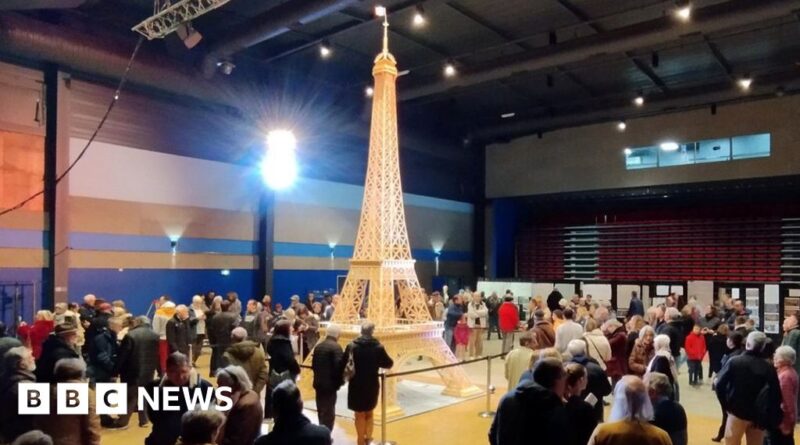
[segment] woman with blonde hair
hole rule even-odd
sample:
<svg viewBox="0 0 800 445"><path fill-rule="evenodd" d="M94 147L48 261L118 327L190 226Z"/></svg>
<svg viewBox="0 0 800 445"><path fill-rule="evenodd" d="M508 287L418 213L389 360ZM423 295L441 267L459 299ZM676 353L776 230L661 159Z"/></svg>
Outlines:
<svg viewBox="0 0 800 445"><path fill-rule="evenodd" d="M628 320L626 324L627 333L626 355L626 359L629 358L633 349L635 342L639 337L639 332L646 324L643 317L639 315L634 315Z"/></svg>
<svg viewBox="0 0 800 445"><path fill-rule="evenodd" d="M572 427L568 443L570 445L584 445L587 443L598 423L595 413L590 404L585 401L581 395L585 390L588 384L588 375L586 369L583 365L576 363L569 363L564 366L566 376L565 391L563 397L565 401L565 408Z"/></svg>
<svg viewBox="0 0 800 445"><path fill-rule="evenodd" d="M55 318L53 313L47 310L41 310L37 312L34 323L31 326L24 322L21 322L17 330L17 334L24 345L32 351L34 359L38 359L42 351L42 345L44 342L53 331L55 326Z"/></svg>
<svg viewBox="0 0 800 445"><path fill-rule="evenodd" d="M607 370L607 363L612 357L611 347L609 341L600 328L599 322L593 318L587 318L583 338L587 345L587 354L592 358L597 361L600 366L604 371Z"/></svg>

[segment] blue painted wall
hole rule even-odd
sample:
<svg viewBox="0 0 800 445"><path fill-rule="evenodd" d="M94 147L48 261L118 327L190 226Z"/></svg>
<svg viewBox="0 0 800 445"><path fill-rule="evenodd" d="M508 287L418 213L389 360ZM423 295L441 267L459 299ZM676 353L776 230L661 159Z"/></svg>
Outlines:
<svg viewBox="0 0 800 445"><path fill-rule="evenodd" d="M274 270L273 302L279 302L285 306L289 301L291 295L296 294L300 295L303 299L308 292L331 290L335 292L337 287L337 276L347 274L347 270Z"/></svg>
<svg viewBox="0 0 800 445"><path fill-rule="evenodd" d="M491 246L490 269L493 273L492 278L513 278L515 275L515 239L518 222L517 223L519 205L515 199L509 198L497 199L492 201L492 231L490 240Z"/></svg>

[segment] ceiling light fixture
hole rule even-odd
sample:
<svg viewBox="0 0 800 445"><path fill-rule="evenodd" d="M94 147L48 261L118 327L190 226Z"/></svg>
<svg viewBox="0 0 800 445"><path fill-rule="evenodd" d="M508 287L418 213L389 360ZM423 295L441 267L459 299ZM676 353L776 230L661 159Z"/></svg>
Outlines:
<svg viewBox="0 0 800 445"><path fill-rule="evenodd" d="M752 83L752 79L749 75L745 75L737 80L737 83L740 89L744 91L749 91Z"/></svg>
<svg viewBox="0 0 800 445"><path fill-rule="evenodd" d="M687 2L679 2L675 10L675 16L680 20L686 22L690 20L692 11L691 4Z"/></svg>
<svg viewBox="0 0 800 445"><path fill-rule="evenodd" d="M385 7L379 5L375 7L375 15L378 17L385 17L387 13L387 11Z"/></svg>
<svg viewBox="0 0 800 445"><path fill-rule="evenodd" d="M627 126L625 121L623 120L624 121L620 121L617 123L617 127L618 131L622 132L626 130Z"/></svg>
<svg viewBox="0 0 800 445"><path fill-rule="evenodd" d="M514 112L511 112L507 113L501 114L501 118L505 119L514 117L517 114Z"/></svg>
<svg viewBox="0 0 800 445"><path fill-rule="evenodd" d="M425 13L423 6L421 4L416 6L415 11L412 22L415 27L420 27L426 24L426 20Z"/></svg>
<svg viewBox="0 0 800 445"><path fill-rule="evenodd" d="M645 101L644 96L640 93L639 95L634 98L633 103L637 106L643 106Z"/></svg>
<svg viewBox="0 0 800 445"><path fill-rule="evenodd" d="M627 147L624 149L624 153L626 156L630 156L632 153L632 149Z"/></svg>
<svg viewBox="0 0 800 445"><path fill-rule="evenodd" d="M669 152L673 151L677 151L680 147L678 143L673 141L665 141L660 144L660 148L664 151L668 151Z"/></svg>
<svg viewBox="0 0 800 445"><path fill-rule="evenodd" d="M447 62L444 67L444 75L447 77L453 77L456 73L456 69L453 63L451 62Z"/></svg>
<svg viewBox="0 0 800 445"><path fill-rule="evenodd" d="M373 87L369 86L365 88L365 96L367 97L371 97L374 95L374 91Z"/></svg>
<svg viewBox="0 0 800 445"><path fill-rule="evenodd" d="M320 45L319 49L320 55L323 58L327 58L331 55L332 51L330 44L326 41L323 41Z"/></svg>

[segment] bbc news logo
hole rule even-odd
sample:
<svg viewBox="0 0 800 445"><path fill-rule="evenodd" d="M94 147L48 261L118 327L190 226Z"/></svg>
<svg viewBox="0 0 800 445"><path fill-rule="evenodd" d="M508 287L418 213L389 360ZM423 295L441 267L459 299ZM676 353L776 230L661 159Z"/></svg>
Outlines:
<svg viewBox="0 0 800 445"><path fill-rule="evenodd" d="M208 388L204 391L199 388L179 387L156 387L151 390L139 386L136 399L138 411L144 411L147 407L155 411L180 411L184 406L190 410L200 409L205 410L212 408L221 411L229 411L233 405L230 387ZM56 388L56 415L85 415L89 413L90 395L88 383L57 383ZM18 383L18 413L22 415L48 415L51 410L51 385L47 383ZM96 383L95 388L95 397L96 413L100 415L120 415L128 413L128 388L127 384L105 383Z"/></svg>

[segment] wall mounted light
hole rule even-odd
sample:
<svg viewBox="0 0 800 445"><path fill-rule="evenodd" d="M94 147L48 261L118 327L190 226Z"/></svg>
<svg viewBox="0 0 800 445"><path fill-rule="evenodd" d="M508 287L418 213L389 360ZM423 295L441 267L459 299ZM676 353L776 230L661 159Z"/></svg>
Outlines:
<svg viewBox="0 0 800 445"><path fill-rule="evenodd" d="M224 269L220 271L220 272L222 276L229 276L230 274L230 270L228 269Z"/></svg>

